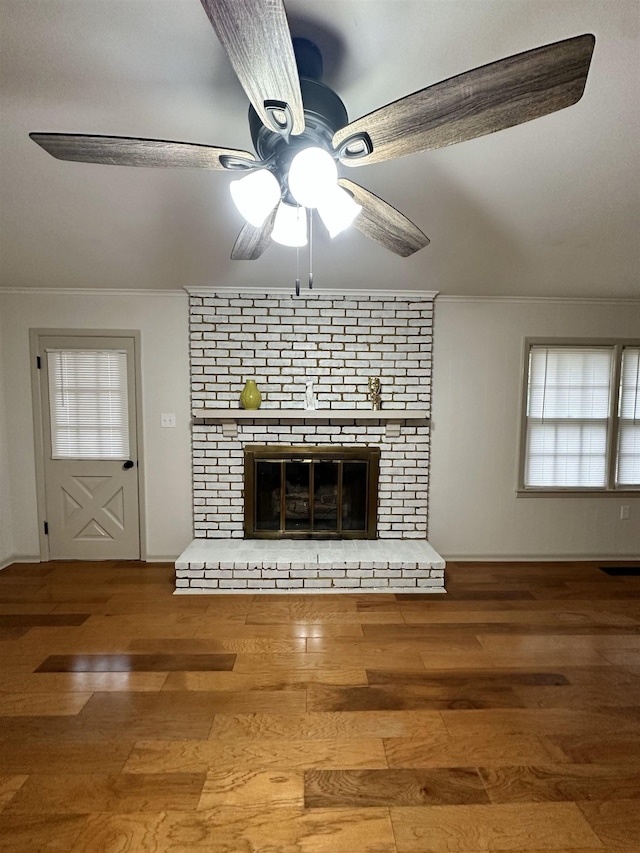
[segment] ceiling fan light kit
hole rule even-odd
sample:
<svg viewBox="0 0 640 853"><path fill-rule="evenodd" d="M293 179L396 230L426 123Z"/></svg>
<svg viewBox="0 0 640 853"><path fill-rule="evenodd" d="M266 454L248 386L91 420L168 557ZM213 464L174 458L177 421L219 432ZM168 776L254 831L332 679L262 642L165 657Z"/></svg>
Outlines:
<svg viewBox="0 0 640 853"><path fill-rule="evenodd" d="M293 206L281 200L277 210L270 238L282 245L297 248L307 245L307 219L306 210L299 206Z"/></svg>
<svg viewBox="0 0 640 853"><path fill-rule="evenodd" d="M307 208L317 208L330 197L331 191L337 185L338 173L335 161L328 151L320 147L312 146L303 149L297 153L291 162L287 178L288 188L297 203Z"/></svg>
<svg viewBox="0 0 640 853"><path fill-rule="evenodd" d="M246 221L232 249L232 260L256 260L273 240L296 248L307 244L307 219L311 230L314 208L333 237L352 223L362 234L404 258L429 245L429 239L413 222L378 196L354 182L338 176L337 163L347 167L367 165L455 144L517 125L576 104L584 92L595 42L594 35L585 34L559 41L482 66L414 92L349 123L345 107L338 95L321 81L323 60L317 47L306 39L292 39L282 0L200 0L250 102L249 129L257 157L246 151L197 144L132 138L53 133L30 133L32 140L57 159L114 165L203 168L249 173L231 184L231 197Z"/></svg>
<svg viewBox="0 0 640 853"><path fill-rule="evenodd" d="M357 203L350 194L336 184L317 206L318 213L331 238L333 238L353 224L357 216L362 212L362 206Z"/></svg>
<svg viewBox="0 0 640 853"><path fill-rule="evenodd" d="M269 214L278 203L281 196L281 190L277 178L268 169L258 169L243 177L230 183L230 190L232 198L238 210L249 223L256 227L261 227Z"/></svg>

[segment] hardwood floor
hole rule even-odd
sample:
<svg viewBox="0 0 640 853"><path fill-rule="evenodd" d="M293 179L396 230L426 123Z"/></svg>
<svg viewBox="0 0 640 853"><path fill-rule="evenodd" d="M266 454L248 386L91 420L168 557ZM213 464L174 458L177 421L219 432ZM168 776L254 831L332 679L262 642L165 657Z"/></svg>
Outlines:
<svg viewBox="0 0 640 853"><path fill-rule="evenodd" d="M640 576L604 573L595 563L448 564L447 594L173 596L173 566L112 562L12 565L0 573L0 850L10 853L195 853L505 853L640 851Z"/></svg>

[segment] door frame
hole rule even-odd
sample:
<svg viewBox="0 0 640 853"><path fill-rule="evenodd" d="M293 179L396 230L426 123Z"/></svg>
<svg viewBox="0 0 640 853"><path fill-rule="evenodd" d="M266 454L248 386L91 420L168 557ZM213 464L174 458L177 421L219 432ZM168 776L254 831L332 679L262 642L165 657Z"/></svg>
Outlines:
<svg viewBox="0 0 640 853"><path fill-rule="evenodd" d="M38 530L41 562L48 561L50 555L48 536L45 532L45 523L47 516L45 482L44 422L41 397L41 382L42 370L38 368L37 360L40 352L40 337L48 337L125 338L132 341L134 354L135 405L137 447L138 451L138 499L139 523L140 560L144 562L147 556L146 537L146 529L144 459L142 407L141 334L139 330L121 329L29 328L32 406L34 423L34 444Z"/></svg>

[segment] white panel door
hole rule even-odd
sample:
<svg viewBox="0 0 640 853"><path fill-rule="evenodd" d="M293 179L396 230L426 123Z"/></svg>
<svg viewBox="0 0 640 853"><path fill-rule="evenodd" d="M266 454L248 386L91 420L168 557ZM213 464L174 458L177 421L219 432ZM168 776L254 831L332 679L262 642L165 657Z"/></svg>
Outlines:
<svg viewBox="0 0 640 853"><path fill-rule="evenodd" d="M136 426L135 342L133 337L104 337L41 335L39 339L39 370L43 428L44 476L47 527L50 559L140 559L140 544Z"/></svg>

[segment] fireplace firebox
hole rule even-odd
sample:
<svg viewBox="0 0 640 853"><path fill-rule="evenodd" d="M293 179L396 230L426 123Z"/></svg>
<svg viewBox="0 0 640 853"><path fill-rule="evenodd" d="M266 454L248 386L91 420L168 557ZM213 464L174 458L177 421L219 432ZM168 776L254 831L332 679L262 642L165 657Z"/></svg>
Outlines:
<svg viewBox="0 0 640 853"><path fill-rule="evenodd" d="M247 445L245 449L244 508L246 538L355 539L377 539L377 505L380 450L376 447L298 446L269 446Z"/></svg>

